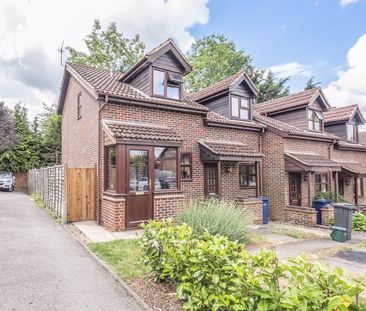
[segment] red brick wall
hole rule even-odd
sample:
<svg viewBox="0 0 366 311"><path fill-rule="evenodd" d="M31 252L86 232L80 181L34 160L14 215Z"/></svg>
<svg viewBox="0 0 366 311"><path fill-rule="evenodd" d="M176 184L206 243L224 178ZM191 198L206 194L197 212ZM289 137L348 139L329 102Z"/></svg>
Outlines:
<svg viewBox="0 0 366 311"><path fill-rule="evenodd" d="M317 213L314 208L306 207L297 207L289 206L285 208L285 214L286 216L285 221L296 225L309 226L317 226Z"/></svg>
<svg viewBox="0 0 366 311"><path fill-rule="evenodd" d="M99 103L71 76L66 94L62 116L62 163L66 163L71 167L92 167L98 160L98 131L99 109ZM81 118L77 120L77 100L79 92L81 92Z"/></svg>
<svg viewBox="0 0 366 311"><path fill-rule="evenodd" d="M287 188L288 190L287 176L285 171L283 139L278 135L269 131L265 133L263 140L263 152L265 156L263 164L263 181L264 195L269 196L269 218L272 220L285 220L285 205L286 207L285 194Z"/></svg>
<svg viewBox="0 0 366 311"><path fill-rule="evenodd" d="M322 208L322 225L329 226L330 224L331 219L334 220L334 208L330 205L327 206Z"/></svg>
<svg viewBox="0 0 366 311"><path fill-rule="evenodd" d="M26 191L28 188L28 173L26 172L15 172L14 175L16 180L15 181L15 191Z"/></svg>
<svg viewBox="0 0 366 311"><path fill-rule="evenodd" d="M102 204L103 208L101 209L100 220L101 224L110 230L115 231L120 231L125 229L125 198L114 198L106 196L103 196L101 200L102 200Z"/></svg>
<svg viewBox="0 0 366 311"><path fill-rule="evenodd" d="M263 206L262 201L257 200L255 201L249 201L246 200L242 201L237 201L236 203L238 207L242 208L246 212L247 216L247 218L251 224L262 224L263 222Z"/></svg>
<svg viewBox="0 0 366 311"><path fill-rule="evenodd" d="M170 218L175 219L179 211L183 208L185 197L183 194L164 194L162 195L155 195L154 198L154 207L153 205L154 213L154 219L159 220L166 219Z"/></svg>

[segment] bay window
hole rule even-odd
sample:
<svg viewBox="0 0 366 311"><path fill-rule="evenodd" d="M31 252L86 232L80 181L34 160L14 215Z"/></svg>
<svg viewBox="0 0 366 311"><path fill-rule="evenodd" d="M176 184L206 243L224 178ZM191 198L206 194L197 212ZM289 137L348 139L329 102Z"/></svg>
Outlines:
<svg viewBox="0 0 366 311"><path fill-rule="evenodd" d="M154 165L155 181L154 186L155 184L155 190L173 189L177 189L178 184L177 179L177 148L165 147L154 147Z"/></svg>
<svg viewBox="0 0 366 311"><path fill-rule="evenodd" d="M106 186L107 190L116 191L116 183L117 179L116 176L117 172L116 165L116 146L111 146L107 148L107 172L106 181L107 179Z"/></svg>

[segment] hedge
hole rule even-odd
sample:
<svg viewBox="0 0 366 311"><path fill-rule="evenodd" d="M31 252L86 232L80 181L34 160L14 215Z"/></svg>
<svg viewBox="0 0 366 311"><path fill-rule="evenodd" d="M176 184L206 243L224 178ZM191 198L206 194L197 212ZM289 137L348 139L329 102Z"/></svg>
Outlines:
<svg viewBox="0 0 366 311"><path fill-rule="evenodd" d="M230 241L225 237L212 235L206 232L199 236L194 234L193 230L185 224L178 226L173 225L170 221L157 222L152 221L143 225L144 231L141 241L145 263L151 267L155 275L156 281L163 281L169 279L177 282L177 297L184 301L183 309L188 310L331 310L366 310L366 304L358 302L360 293L364 290L364 283L358 279L347 280L343 275L343 271L339 268L329 272L319 263L314 264L302 255L280 264L274 251L262 250L255 254L250 254L245 250L244 245L236 242Z"/></svg>

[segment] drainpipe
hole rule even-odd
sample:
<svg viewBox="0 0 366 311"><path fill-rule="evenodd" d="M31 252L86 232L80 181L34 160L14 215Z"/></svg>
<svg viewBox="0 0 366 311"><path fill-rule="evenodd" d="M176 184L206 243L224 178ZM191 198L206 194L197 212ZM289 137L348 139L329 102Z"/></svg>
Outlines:
<svg viewBox="0 0 366 311"><path fill-rule="evenodd" d="M98 119L98 154L97 173L98 180L97 185L97 211L98 209L97 218L97 223L100 224L101 213L100 208L101 192L100 181L101 183L100 176L100 171L101 153L101 149L100 145L101 141L101 112L105 105L108 101L108 96L105 96L104 100L100 107L99 106Z"/></svg>

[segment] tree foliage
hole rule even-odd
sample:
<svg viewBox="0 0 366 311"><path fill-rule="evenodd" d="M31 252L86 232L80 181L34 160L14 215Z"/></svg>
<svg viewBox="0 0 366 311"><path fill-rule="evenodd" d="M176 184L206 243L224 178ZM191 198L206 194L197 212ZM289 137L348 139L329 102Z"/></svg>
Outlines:
<svg viewBox="0 0 366 311"><path fill-rule="evenodd" d="M84 41L88 50L88 53L81 52L72 47L66 47L70 54L69 62L81 64L103 69L117 70L125 72L143 56L145 45L141 40L139 35L135 35L132 39L126 37L120 32L118 30L115 22L111 23L106 30L102 30L101 22L95 19L91 34L87 35Z"/></svg>
<svg viewBox="0 0 366 311"><path fill-rule="evenodd" d="M317 82L313 81L315 80L315 78L313 75L307 82L305 87L304 90L308 90L318 87L321 83L322 82Z"/></svg>
<svg viewBox="0 0 366 311"><path fill-rule="evenodd" d="M4 152L8 150L10 150L15 147L18 141L17 139L15 123L11 116L11 113L8 107L6 107L4 102L0 102L0 152Z"/></svg>
<svg viewBox="0 0 366 311"><path fill-rule="evenodd" d="M253 65L251 56L247 55L243 50L238 50L233 41L231 41L223 35L213 34L196 41L188 53L188 59L193 66L193 70L186 78L186 87L189 92L194 92L213 84L234 74L243 68L261 93L257 101L262 101L286 95L289 93L289 88L286 84L290 78L278 79L273 76L273 73L258 69Z"/></svg>
<svg viewBox="0 0 366 311"><path fill-rule="evenodd" d="M5 148L0 151L0 170L9 170L13 172L26 171L30 169L53 165L60 163L61 145L61 117L56 113L55 106L49 106L44 105L45 112L40 116L36 116L32 123L29 122L28 111L24 104L18 103L11 112L4 104L0 105L0 116L3 111L8 111L9 120L5 118L0 119L0 128L5 125L1 121L6 120L8 124L13 124L14 137L1 137L2 140L11 141L11 148Z"/></svg>

